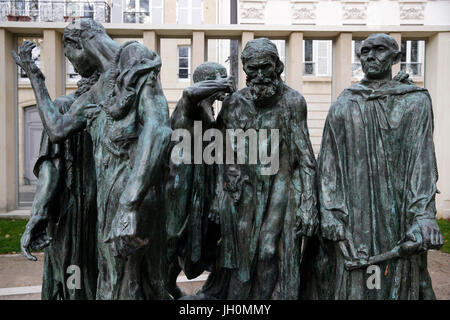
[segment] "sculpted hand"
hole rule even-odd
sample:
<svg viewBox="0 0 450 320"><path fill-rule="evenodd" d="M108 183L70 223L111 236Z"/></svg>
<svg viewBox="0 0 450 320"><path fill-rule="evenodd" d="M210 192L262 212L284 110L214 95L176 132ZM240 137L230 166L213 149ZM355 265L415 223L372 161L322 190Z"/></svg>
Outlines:
<svg viewBox="0 0 450 320"><path fill-rule="evenodd" d="M322 220L320 226L322 236L327 239L334 241L340 241L345 240L345 233L344 226L343 222L333 217L330 214L322 216Z"/></svg>
<svg viewBox="0 0 450 320"><path fill-rule="evenodd" d="M421 219L417 221L420 228L422 239L423 244L422 245L425 250L433 249L438 250L443 246L444 242L443 236L437 223L436 219L429 218L431 219Z"/></svg>
<svg viewBox="0 0 450 320"><path fill-rule="evenodd" d="M237 90L235 89L234 85L233 78L234 77L230 76L226 78L224 78L219 80L222 84L224 88L224 92L229 93L231 93Z"/></svg>
<svg viewBox="0 0 450 320"><path fill-rule="evenodd" d="M37 261L37 258L31 254L31 250L39 251L48 246L51 242L52 238L47 235L46 231L47 219L45 219L41 216L37 215L31 218L27 224L25 231L21 238L21 251L24 256L29 260L33 261Z"/></svg>
<svg viewBox="0 0 450 320"><path fill-rule="evenodd" d="M116 255L117 256L127 257L142 247L148 244L148 239L143 240L137 236L137 211L127 210L121 206L112 222L111 231L108 238L104 241L108 243L111 242Z"/></svg>
<svg viewBox="0 0 450 320"><path fill-rule="evenodd" d="M91 119L95 118L99 113L100 111L100 107L96 104L88 104L83 106L79 106L69 109L68 115L70 116L71 120L77 123L84 124Z"/></svg>
<svg viewBox="0 0 450 320"><path fill-rule="evenodd" d="M44 78L43 74L39 68L36 64L32 57L32 51L36 46L36 44L30 41L24 41L19 50L19 55L15 51L11 51L13 58L18 66L20 66L30 79L32 74L38 75Z"/></svg>

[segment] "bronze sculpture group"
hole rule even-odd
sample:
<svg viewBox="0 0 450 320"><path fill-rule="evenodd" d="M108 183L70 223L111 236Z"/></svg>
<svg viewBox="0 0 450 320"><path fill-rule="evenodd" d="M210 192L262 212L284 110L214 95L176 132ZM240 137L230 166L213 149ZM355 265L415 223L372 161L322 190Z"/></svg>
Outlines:
<svg viewBox="0 0 450 320"><path fill-rule="evenodd" d="M435 299L427 266L427 250L441 248L443 241L435 216L437 171L433 140L433 117L430 97L426 89L415 86L404 72L392 78L392 65L398 62L401 54L394 38L384 34L371 35L361 44L360 59L365 76L362 81L344 90L329 110L317 164L311 145L306 121L307 105L302 95L283 83L281 76L284 68L274 44L265 37L249 41L241 55L247 86L237 92L224 66L209 61L201 65L193 73L194 84L186 89L171 116L160 82L161 58L136 41L121 45L111 39L100 24L90 19L79 19L65 28L63 40L65 54L82 77L76 93L51 101L45 86L45 77L31 59L32 42L25 42L14 56L16 63L27 73L36 96L36 102L44 127L39 158L34 169L39 181L30 219L21 243L23 253L29 260L36 260L29 251L46 248L42 298L48 299ZM196 295L186 296L175 284L181 269L190 280L206 271L210 272L206 283ZM81 271L81 287L69 289L67 267L77 265ZM367 285L367 268L374 264L383 271L376 289ZM213 106L216 101L222 101L222 107L216 118ZM252 155L252 140L259 148Z"/></svg>

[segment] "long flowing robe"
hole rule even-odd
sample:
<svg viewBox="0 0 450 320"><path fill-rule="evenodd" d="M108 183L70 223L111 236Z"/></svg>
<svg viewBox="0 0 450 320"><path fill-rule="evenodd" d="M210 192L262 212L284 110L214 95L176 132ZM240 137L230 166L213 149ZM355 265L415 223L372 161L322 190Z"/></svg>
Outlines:
<svg viewBox="0 0 450 320"><path fill-rule="evenodd" d="M45 251L42 292L42 300L60 299L69 300L95 300L97 280L96 224L97 218L96 195L96 185L91 137L84 131L74 134L62 143L52 143L44 130L42 134L39 157L34 167L34 173L38 178L42 162L49 162L59 171L59 177L49 177L53 179L59 179L58 186L59 190L54 198L50 200L48 209L49 215L47 234L54 239ZM66 286L68 279L72 274L73 270L68 270L68 266L78 266L80 273L80 288L70 289ZM65 97L58 98L55 102L61 113L66 113L75 99L76 93Z"/></svg>
<svg viewBox="0 0 450 320"><path fill-rule="evenodd" d="M166 181L165 208L167 215L168 256L170 262L180 260L184 272L188 279L196 278L206 270L211 271L215 261L215 251L218 234L217 226L207 218L214 193L215 179L213 165L201 164L194 164L193 152L195 143L204 146L204 141L195 141L191 140L191 164L175 164L170 160L168 176ZM189 131L190 137L194 137L194 121L202 122L202 131L197 133L201 138L205 130L209 129L213 125L213 121L201 106L199 101L198 106L186 106L181 98L171 116L171 126L173 130L184 129ZM196 112L191 116L188 112L188 108L195 108ZM169 151L176 144L172 142Z"/></svg>
<svg viewBox="0 0 450 320"><path fill-rule="evenodd" d="M358 250L372 256L389 251L403 240L410 227L424 219L435 219L435 205L436 183L438 179L433 140L433 116L430 96L427 90L410 84L392 80L381 83L375 91L368 86L367 79L345 90L331 106L326 122L318 162L320 209L321 220L330 217L343 222L346 233ZM426 268L426 251L408 257L394 259L378 264L381 270L381 289L369 289L367 267L348 272L344 267L344 259L337 243L321 239L316 243L315 252L309 254L309 272L313 274L312 281L303 288L306 298L333 299L419 299L424 297L426 291L433 296L430 277Z"/></svg>
<svg viewBox="0 0 450 320"><path fill-rule="evenodd" d="M109 69L100 77L94 102L100 105L98 112L90 119L86 129L92 137L97 181L98 228L97 237L99 274L97 285L97 299L129 299L133 300L144 299L168 299L169 296L165 288L166 261L165 257L166 241L165 216L162 203L163 195L162 178L157 175L138 209L138 224L137 236L143 239L149 239L149 244L141 248L126 258L117 255L112 242L106 242L110 234L113 220L118 213L120 200L133 168L139 135L142 130L142 122L138 110L142 88L147 84L151 84L152 77L158 75L161 64L159 56L136 41L125 43L118 52ZM167 158L165 154L161 155L161 173L167 169L162 167L162 162Z"/></svg>
<svg viewBox="0 0 450 320"><path fill-rule="evenodd" d="M271 150L272 129L279 129L279 171L272 175L261 175L263 164L250 164L246 153L246 164L237 164L224 167L224 179L218 181L219 191L223 183L225 193L215 195L220 216L221 235L217 268L210 276L202 291L206 296L221 299L260 299L268 296L273 299L297 299L299 295L301 250L302 238L297 235L299 221L306 215L313 217L317 214L316 203L316 163L306 123L306 103L301 94L282 83L273 105L258 109L248 97L248 88L244 88L225 99L216 124L225 138L227 129L256 130L257 134L263 129L267 129L267 140L259 139L258 151L264 143ZM275 255L278 272L275 286L270 293L262 292L258 284L264 282L265 275L255 272L264 254ZM276 233L275 253L266 247L265 238L268 233Z"/></svg>

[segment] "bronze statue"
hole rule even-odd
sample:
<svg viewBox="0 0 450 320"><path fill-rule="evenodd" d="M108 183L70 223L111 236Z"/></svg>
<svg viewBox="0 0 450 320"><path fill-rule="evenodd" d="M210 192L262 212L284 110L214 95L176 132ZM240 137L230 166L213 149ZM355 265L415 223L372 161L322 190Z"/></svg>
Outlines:
<svg viewBox="0 0 450 320"><path fill-rule="evenodd" d="M31 211L30 218L21 240L21 246L22 252L29 260L36 261L36 257L30 253L30 249L37 250L45 249L42 291L41 295L43 300L61 299L66 300L95 299L98 271L97 264L96 227L97 217L96 194L96 183L94 165L92 154L92 142L90 136L84 132L78 132L61 143L52 143L44 130L42 134L39 157L34 167L34 172L38 179L37 188ZM57 98L52 104L63 114L67 112L75 100L89 89L98 79L98 74L94 73L89 79L84 78L78 82L78 90L74 93ZM73 273L72 266L78 267L80 282L78 288L75 278L73 283L69 278ZM68 287L67 282L74 284L74 287ZM32 44L23 44L28 47Z"/></svg>
<svg viewBox="0 0 450 320"><path fill-rule="evenodd" d="M218 169L215 196L209 217L220 224L221 237L218 243L218 255L216 268L197 297L204 299L297 299L299 292L302 236L313 236L317 225L316 192L316 163L309 137L306 120L307 109L305 100L301 94L284 84L281 78L284 66L280 60L276 46L264 37L248 42L241 56L244 69L247 76L247 87L232 94L226 98L214 126L221 131L226 140L226 154L221 164L216 165ZM229 134L239 129L245 134L257 136L260 160L262 150L270 150L275 166L270 168L262 161L253 162L252 157L253 150L250 140L245 142L244 148L239 147L239 141ZM228 162L230 156L236 160L243 157L245 161Z"/></svg>
<svg viewBox="0 0 450 320"><path fill-rule="evenodd" d="M121 45L110 38L100 24L91 19L78 19L65 28L63 39L65 54L80 75L87 78L95 72L100 74L99 80L91 89L77 98L66 113L61 113L51 101L45 87L44 76L30 58L32 45L25 43L15 61L24 69L30 79L36 97L38 109L47 134L52 142L61 143L75 133L86 129L92 139L97 186L97 245L99 274L97 284L96 299L170 299L165 286L165 275L167 271L165 255L166 249L165 217L162 204L163 190L162 184L167 156L166 152L171 136L167 102L162 91L159 76L161 64L160 57L137 42L131 42Z"/></svg>
<svg viewBox="0 0 450 320"><path fill-rule="evenodd" d="M437 191L436 184L438 178L433 140L433 115L430 97L426 89L415 86L405 73L401 72L392 79L392 65L400 61L401 55L397 42L387 34L373 34L363 41L360 51L360 59L365 76L362 81L344 90L330 108L324 130L318 164L321 238L315 243L315 250L304 256L309 266L305 267L313 276L302 289L305 298L331 299L431 299L435 298L427 268L427 250L441 248L443 241L436 219L435 196ZM379 278L367 279L373 274Z"/></svg>
<svg viewBox="0 0 450 320"><path fill-rule="evenodd" d="M209 210L214 190L214 168L206 164L194 164L194 156L190 154L190 164L186 163L176 164L170 161L170 169L166 187L167 228L168 238L168 258L170 262L168 280L168 290L176 298L181 298L183 294L176 285L176 279L182 268L188 279L196 278L205 270L212 271L215 263L216 244L218 240L218 232L216 224L208 219ZM193 138L196 121L202 124L201 135L208 129L212 127L215 121L213 104L216 100L222 101L226 94L233 91L232 79L228 78L226 69L222 65L212 62L205 62L196 68L193 74L194 84L183 91L183 95L171 116L171 126L174 132L179 129L186 130ZM203 151L203 141L200 141L200 147ZM194 150L194 140L190 150Z"/></svg>

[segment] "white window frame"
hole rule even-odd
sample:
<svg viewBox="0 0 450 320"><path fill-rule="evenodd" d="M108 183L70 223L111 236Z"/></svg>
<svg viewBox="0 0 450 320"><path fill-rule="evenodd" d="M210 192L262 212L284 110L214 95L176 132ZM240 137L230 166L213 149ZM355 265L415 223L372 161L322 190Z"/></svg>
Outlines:
<svg viewBox="0 0 450 320"><path fill-rule="evenodd" d="M187 9L188 13L188 23L186 24L193 24L192 21L192 8L193 10L192 1L194 0L185 0L188 1L188 5ZM201 0L201 23L199 24L203 24L204 22L204 0ZM176 7L176 19L178 25L179 23L179 0L177 0Z"/></svg>
<svg viewBox="0 0 450 320"><path fill-rule="evenodd" d="M421 69L420 67L421 74L417 75L410 75L413 77L424 77L424 68L425 60L424 62L425 48L425 41L421 40L405 40L406 42L406 57L405 61L401 61L400 64L404 63L409 64L411 64L411 50L412 46L411 41L418 41L417 53L417 57L418 61L414 63L420 63Z"/></svg>
<svg viewBox="0 0 450 320"><path fill-rule="evenodd" d="M191 46L189 45L181 45L177 46L177 77L178 81L189 82L190 82L191 78L191 54ZM180 48L187 48L188 50L188 68L187 66L188 73L188 77L186 78L180 78L179 72L180 68L180 58L179 54L180 52ZM185 69L184 66L183 69Z"/></svg>
<svg viewBox="0 0 450 320"><path fill-rule="evenodd" d="M153 1L154 0L148 0L149 4L149 14L150 18L149 23L153 24L153 10L154 8L161 9L161 24L164 24L164 0L161 0L161 6L154 6ZM122 0L122 23L124 23L124 13L126 12L127 4L127 0ZM140 12L140 1L138 0L136 2L135 12ZM142 23L136 22L134 23L136 24L140 24Z"/></svg>
<svg viewBox="0 0 450 320"><path fill-rule="evenodd" d="M305 58L305 52L306 40L304 40L303 41L303 46L302 50L303 54L303 65L307 62L313 63L313 74L304 74L304 76L309 77L330 77L331 75L331 64L332 60L331 56L332 52L332 43L331 46L329 40L314 40L313 38L312 43L312 61L306 61ZM318 74L318 47L319 41L326 41L327 47L327 67L328 73L326 74ZM307 39L307 40L311 40L312 39Z"/></svg>

